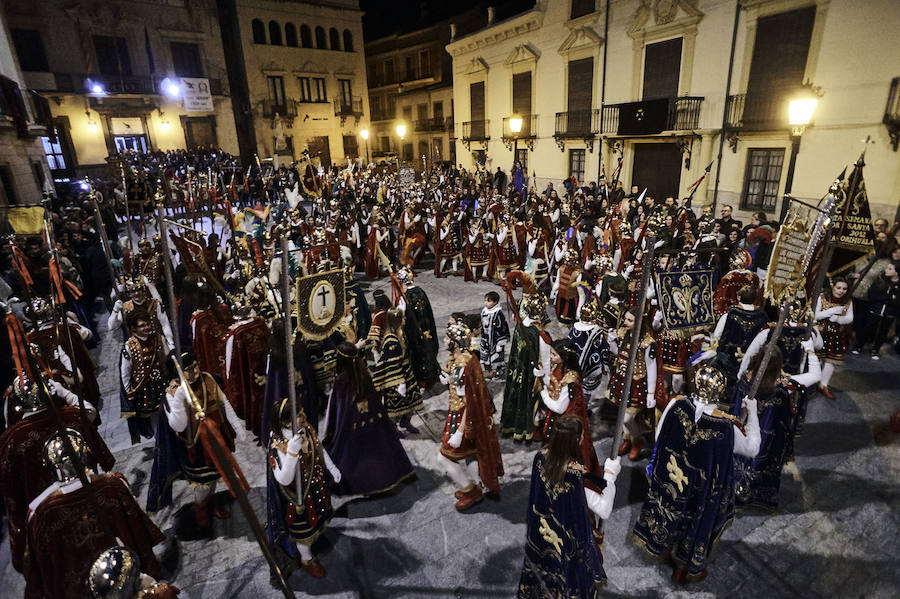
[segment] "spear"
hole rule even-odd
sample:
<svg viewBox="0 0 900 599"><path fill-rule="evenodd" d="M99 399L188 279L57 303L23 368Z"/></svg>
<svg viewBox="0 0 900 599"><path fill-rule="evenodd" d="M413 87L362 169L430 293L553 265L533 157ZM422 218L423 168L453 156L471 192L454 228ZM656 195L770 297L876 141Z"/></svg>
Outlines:
<svg viewBox="0 0 900 599"><path fill-rule="evenodd" d="M282 254L281 275L281 282L282 306L285 352L288 383L288 397L291 409L291 430L292 436L296 434L297 417L296 376L294 360L293 334L294 330L290 298L289 242L288 238L284 236L279 240ZM296 492L298 497L303 497L302 490L302 482L299 476L295 476Z"/></svg>
<svg viewBox="0 0 900 599"><path fill-rule="evenodd" d="M653 268L653 260L655 251L656 239L655 233L651 233L647 238L647 250L643 258L641 285L642 292L638 300L637 309L633 328L631 332L628 360L624 377L624 385L619 401L614 437L610 452L610 459L615 459L622 440L626 410L630 400L633 373L636 359L641 340L641 333L648 288Z"/></svg>

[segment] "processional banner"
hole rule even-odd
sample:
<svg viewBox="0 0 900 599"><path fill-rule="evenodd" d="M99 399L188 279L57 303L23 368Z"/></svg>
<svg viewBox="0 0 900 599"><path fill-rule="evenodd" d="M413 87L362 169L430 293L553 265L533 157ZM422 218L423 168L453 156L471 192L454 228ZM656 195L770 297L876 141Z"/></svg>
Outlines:
<svg viewBox="0 0 900 599"><path fill-rule="evenodd" d="M306 339L318 341L327 338L336 328L342 319L345 300L344 274L342 270L338 269L296 278L296 296L298 318L297 325L298 329Z"/></svg>
<svg viewBox="0 0 900 599"><path fill-rule="evenodd" d="M775 303L792 300L798 288L804 285L807 274L804 262L818 215L818 210L798 202L792 202L786 216L779 229L772 251L764 285L765 297Z"/></svg>
<svg viewBox="0 0 900 599"><path fill-rule="evenodd" d="M712 269L665 272L656 274L656 288L665 328L671 332L688 333L696 329L703 329L713 327L716 321L713 305L714 286Z"/></svg>

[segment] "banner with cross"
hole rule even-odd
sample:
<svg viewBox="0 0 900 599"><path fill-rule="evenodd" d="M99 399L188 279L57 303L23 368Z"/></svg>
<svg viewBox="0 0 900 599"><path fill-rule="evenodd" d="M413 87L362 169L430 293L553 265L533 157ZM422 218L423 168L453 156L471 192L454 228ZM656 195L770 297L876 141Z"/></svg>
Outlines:
<svg viewBox="0 0 900 599"><path fill-rule="evenodd" d="M307 340L321 340L326 338L336 329L344 314L345 297L344 274L342 270L336 269L297 278L296 285L296 296L298 319L298 329Z"/></svg>

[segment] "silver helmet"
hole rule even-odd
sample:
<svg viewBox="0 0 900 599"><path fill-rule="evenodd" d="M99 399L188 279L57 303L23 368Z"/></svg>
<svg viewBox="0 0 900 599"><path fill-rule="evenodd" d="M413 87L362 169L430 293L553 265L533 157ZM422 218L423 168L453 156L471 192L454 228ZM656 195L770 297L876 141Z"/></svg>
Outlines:
<svg viewBox="0 0 900 599"><path fill-rule="evenodd" d="M38 386L24 374L21 378L16 377L13 384L13 392L12 396L13 404L13 409L19 416L40 411L46 407L46 402L39 392Z"/></svg>
<svg viewBox="0 0 900 599"><path fill-rule="evenodd" d="M44 465L52 470L57 481L63 483L71 481L78 477L78 472L71 455L66 452L64 441L61 434L56 434L48 439L44 446ZM83 436L76 429L66 428L65 432L83 465L87 454L86 446Z"/></svg>
<svg viewBox="0 0 900 599"><path fill-rule="evenodd" d="M34 297L28 307L28 314L33 322L37 324L53 320L53 309L51 304L46 299L39 297Z"/></svg>
<svg viewBox="0 0 900 599"><path fill-rule="evenodd" d="M92 599L131 599L138 590L138 585L140 577L140 561L138 555L130 549L120 546L116 546L102 552L91 566L88 576L87 584L88 596Z"/></svg>

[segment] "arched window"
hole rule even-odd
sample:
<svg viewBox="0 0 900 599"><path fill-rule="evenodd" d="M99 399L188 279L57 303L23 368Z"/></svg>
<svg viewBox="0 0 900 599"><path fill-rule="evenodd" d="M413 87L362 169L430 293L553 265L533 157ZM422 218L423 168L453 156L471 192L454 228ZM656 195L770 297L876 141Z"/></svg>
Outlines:
<svg viewBox="0 0 900 599"><path fill-rule="evenodd" d="M343 33L343 38L344 50L348 52L354 52L353 44L353 40L352 33L348 30L345 29Z"/></svg>
<svg viewBox="0 0 900 599"><path fill-rule="evenodd" d="M330 28L329 33L330 49L340 51L340 36L338 32L335 28Z"/></svg>
<svg viewBox="0 0 900 599"><path fill-rule="evenodd" d="M313 48L312 33L309 27L305 24L300 26L301 46L304 48Z"/></svg>
<svg viewBox="0 0 900 599"><path fill-rule="evenodd" d="M285 45L291 47L298 47L297 31L295 25L291 23L285 23Z"/></svg>
<svg viewBox="0 0 900 599"><path fill-rule="evenodd" d="M263 22L259 19L253 19L251 24L252 32L253 42L257 44L266 44L266 37L265 26Z"/></svg>
<svg viewBox="0 0 900 599"><path fill-rule="evenodd" d="M269 26L269 38L270 44L275 45L282 45L282 41L281 28L279 23L275 21L270 21Z"/></svg>
<svg viewBox="0 0 900 599"><path fill-rule="evenodd" d="M315 32L316 48L321 49L327 49L325 30L320 26L316 26Z"/></svg>

